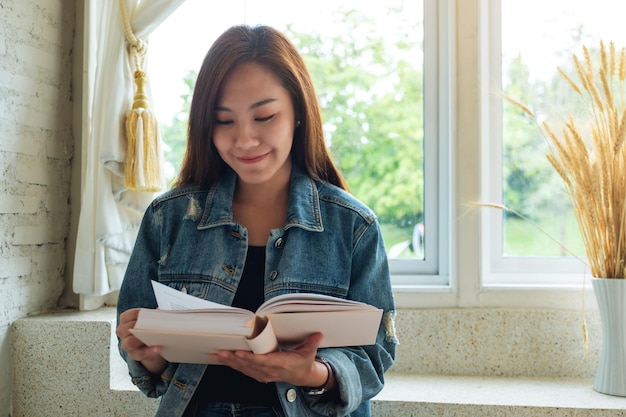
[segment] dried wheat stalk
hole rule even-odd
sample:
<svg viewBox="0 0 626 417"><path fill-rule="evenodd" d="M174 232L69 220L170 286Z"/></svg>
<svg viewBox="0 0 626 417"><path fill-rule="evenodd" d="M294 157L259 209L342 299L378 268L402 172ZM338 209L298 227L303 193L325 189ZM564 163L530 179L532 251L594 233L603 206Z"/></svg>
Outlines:
<svg viewBox="0 0 626 417"><path fill-rule="evenodd" d="M581 232L592 276L607 278L626 278L626 147L624 141L626 134L626 109L624 105L624 81L626 77L626 51L623 47L617 57L613 42L608 49L600 41L600 67L595 71L589 50L583 46L583 59L573 56L574 66L579 80L578 84L560 68L558 70L573 90L585 99L589 107L590 119L583 124L581 128L571 115L558 135L545 121L540 125L549 146L547 158L564 182ZM506 98L536 121L534 113L526 106L512 99Z"/></svg>

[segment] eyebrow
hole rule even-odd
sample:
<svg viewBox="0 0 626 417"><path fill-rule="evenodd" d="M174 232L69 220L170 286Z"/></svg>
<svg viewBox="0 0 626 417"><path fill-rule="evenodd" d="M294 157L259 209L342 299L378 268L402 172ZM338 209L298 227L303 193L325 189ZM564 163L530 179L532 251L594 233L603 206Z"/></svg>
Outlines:
<svg viewBox="0 0 626 417"><path fill-rule="evenodd" d="M267 104L279 100L275 98L268 98L252 104L249 108L251 110L255 109ZM215 111L232 111L230 108L223 106L218 105L215 107Z"/></svg>

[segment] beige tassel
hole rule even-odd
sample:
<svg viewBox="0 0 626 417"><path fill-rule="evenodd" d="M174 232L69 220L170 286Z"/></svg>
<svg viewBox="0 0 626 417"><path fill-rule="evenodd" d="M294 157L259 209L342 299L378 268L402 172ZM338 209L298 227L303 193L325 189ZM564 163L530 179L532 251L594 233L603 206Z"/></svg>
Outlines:
<svg viewBox="0 0 626 417"><path fill-rule="evenodd" d="M126 128L127 148L125 178L125 184L127 188L132 190L156 192L164 189L164 184L161 167L161 154L156 117L150 109L145 89L147 79L144 71L136 70L133 75L137 89L134 98L132 109L127 113L125 126Z"/></svg>
<svg viewBox="0 0 626 417"><path fill-rule="evenodd" d="M127 144L127 150L125 168L125 186L131 190L155 192L163 190L165 186L164 176L162 170L160 142L157 125L156 117L149 108L148 98L146 94L147 75L143 70L143 65L147 50L147 44L133 34L126 4L126 0L119 0L125 37L130 47L129 53L135 58L135 64L134 79L136 87L132 109L127 113L125 125Z"/></svg>

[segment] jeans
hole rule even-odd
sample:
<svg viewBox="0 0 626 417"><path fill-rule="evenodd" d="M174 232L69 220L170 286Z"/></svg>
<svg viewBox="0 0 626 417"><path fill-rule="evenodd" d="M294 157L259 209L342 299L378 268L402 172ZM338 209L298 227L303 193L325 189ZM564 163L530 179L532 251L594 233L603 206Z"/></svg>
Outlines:
<svg viewBox="0 0 626 417"><path fill-rule="evenodd" d="M204 404L200 407L193 403L185 412L184 417L284 417L282 410L278 410L270 407L252 406L234 403L222 403L217 402L213 403Z"/></svg>

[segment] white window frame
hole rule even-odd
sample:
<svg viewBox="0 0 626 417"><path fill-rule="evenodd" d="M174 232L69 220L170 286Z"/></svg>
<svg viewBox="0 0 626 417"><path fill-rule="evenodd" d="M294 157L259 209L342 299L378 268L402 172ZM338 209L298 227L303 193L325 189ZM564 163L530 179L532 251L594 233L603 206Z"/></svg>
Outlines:
<svg viewBox="0 0 626 417"><path fill-rule="evenodd" d="M533 307L580 308L594 304L595 300L590 293L590 275L581 261L573 258L503 257L503 211L491 208L481 208L480 215L481 255L480 260L480 281L477 286L478 295L474 297L476 305L495 305ZM481 68L480 73L481 83L480 96L481 125L479 146L481 150L480 178L481 202L492 203L502 203L502 100L497 93L502 90L501 25L501 0L481 0L478 4L480 43L478 59Z"/></svg>
<svg viewBox="0 0 626 417"><path fill-rule="evenodd" d="M424 66L423 70L424 96L424 202L425 248L424 259L419 261L390 259L390 265L395 296L398 307L413 307L417 306L447 304L454 293L451 270L451 240L453 225L451 213L451 172L452 160L451 155L452 123L454 112L454 39L455 13L454 0L424 0Z"/></svg>
<svg viewBox="0 0 626 417"><path fill-rule="evenodd" d="M484 235L491 238L484 240L484 261L486 273L483 279L485 286L536 285L568 286L580 284L580 277L585 271L584 264L579 260L571 258L503 257L503 212L497 209L483 210ZM502 171L502 100L498 95L488 92L496 92L502 90L501 27L501 0L489 0L487 42L489 46L485 54L488 61L488 71L489 89L485 90L489 96L484 98L484 102L488 102L490 110L488 116L489 133L484 135L481 146L489 151L487 167L488 171L483 173L485 197L483 201L502 204L502 186L503 182Z"/></svg>
<svg viewBox="0 0 626 417"><path fill-rule="evenodd" d="M424 100L423 112L424 124L424 215L425 239L424 260L390 259L390 266L394 288L398 291L415 289L422 286L435 287L445 287L449 285L449 226L450 222L449 209L450 126L451 102L450 98L451 86L450 56L451 46L450 28L452 27L450 1L424 0L424 66L423 70Z"/></svg>
<svg viewBox="0 0 626 417"><path fill-rule="evenodd" d="M447 222L441 195L449 182L451 218L447 228L442 225L439 244L441 263L449 256L448 282L420 280L412 285L394 285L396 302L400 308L501 307L577 309L595 308L595 301L591 289L589 272L585 273L579 261L573 260L530 258L502 258L502 211L486 207L482 203L501 203L501 112L497 92L501 87L500 0L445 0L439 5L438 86L439 90L438 115L439 163L439 211L441 224ZM446 150L451 157L447 172L444 168ZM450 236L449 252L443 243L444 236ZM450 149L442 148L442 143L450 143ZM425 53L429 50L425 41ZM427 65L424 73L430 73ZM446 130L450 139L446 142Z"/></svg>

